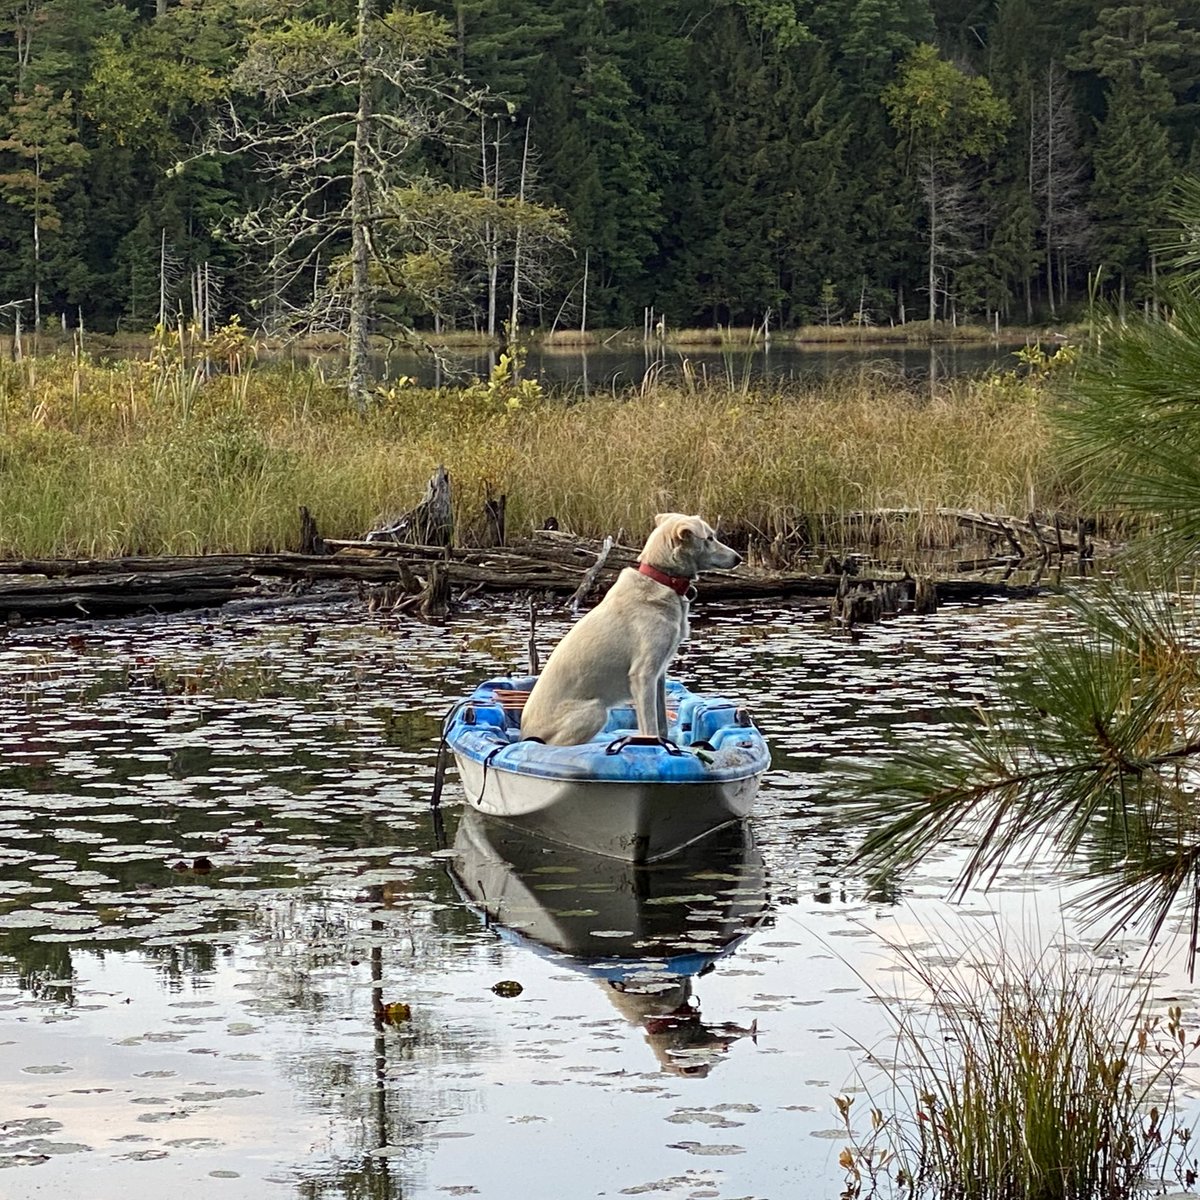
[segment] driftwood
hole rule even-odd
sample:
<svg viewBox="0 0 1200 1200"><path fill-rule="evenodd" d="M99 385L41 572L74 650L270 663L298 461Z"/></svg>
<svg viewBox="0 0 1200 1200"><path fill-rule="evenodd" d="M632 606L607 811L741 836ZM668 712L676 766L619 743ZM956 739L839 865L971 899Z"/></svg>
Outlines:
<svg viewBox="0 0 1200 1200"><path fill-rule="evenodd" d="M1055 556L1060 559L1068 555L1077 555L1082 558L1093 558L1097 551L1094 540L1089 537L1083 519L1076 521L1074 529L1068 533L1063 529L1060 517L1056 513L1051 521L1042 521L1032 512L1024 519L1004 514L986 513L959 508L939 507L932 510L909 508L890 508L848 513L841 519L843 523L861 526L879 525L886 522L935 517L953 521L960 527L983 537L994 543L1007 545L1011 553L1010 557L1022 561Z"/></svg>
<svg viewBox="0 0 1200 1200"><path fill-rule="evenodd" d="M602 545L595 562L587 571L578 587L572 594L568 603L573 613L578 611L579 607L588 597L595 587L598 579L613 548L613 541L612 537L606 537Z"/></svg>
<svg viewBox="0 0 1200 1200"><path fill-rule="evenodd" d="M592 581L597 589L609 586L620 569L636 561L637 550L613 544L602 563L597 562L602 546L541 532L515 547L463 550L439 546L326 542L339 553L316 555L286 553L271 555L129 558L110 560L38 560L0 561L0 621L67 616L101 616L192 607L216 606L234 599L250 599L293 594L297 587L356 584L369 607L385 611L424 611L434 618L447 601L446 587L458 597L471 590L492 594L533 593L567 598L579 591L599 565ZM735 572L707 572L698 583L702 600L719 601L802 598L832 600L842 582L839 576L753 570L744 566ZM989 597L1036 596L1041 588L967 579L938 579L937 596L942 601L971 601ZM861 568L855 585L901 583L903 579L869 580Z"/></svg>
<svg viewBox="0 0 1200 1200"><path fill-rule="evenodd" d="M607 538L600 545L547 527L516 544L506 545L505 496L486 500L482 546L452 549L453 518L449 472L438 466L419 505L358 540L324 539L310 510L300 507L300 553L0 562L0 621L67 616L106 616L269 599L316 585L353 584L370 611L417 614L428 620L444 619L453 598L481 592L566 595L573 610L637 560L638 551ZM706 573L699 586L704 598L712 600L830 598L832 617L849 628L899 611L932 612L940 599L969 601L985 597L1034 595L1040 589L974 580L913 580L909 575L868 578L869 559L859 555L829 560L825 576L778 569L786 557L779 537L759 567ZM934 514L1008 545L1011 555L996 555L991 545L985 564L1013 569L1018 562L1036 561L1039 575L1055 555L1092 553L1082 522L1071 539L1056 518L1053 524L958 509L937 509ZM844 521L877 528L884 521L928 517L921 509L891 509L849 514Z"/></svg>
<svg viewBox="0 0 1200 1200"><path fill-rule="evenodd" d="M197 559L190 570L168 571L140 571L38 580L24 580L0 587L0 619L7 621L48 617L107 615L218 606L230 601L254 596L258 591L258 580L238 567L209 570Z"/></svg>

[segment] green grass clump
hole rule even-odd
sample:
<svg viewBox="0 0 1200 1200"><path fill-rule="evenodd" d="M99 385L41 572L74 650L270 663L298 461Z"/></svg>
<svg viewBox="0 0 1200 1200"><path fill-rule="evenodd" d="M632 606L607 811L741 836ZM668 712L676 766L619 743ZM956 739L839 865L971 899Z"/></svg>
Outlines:
<svg viewBox="0 0 1200 1200"><path fill-rule="evenodd" d="M231 355L229 370L206 379L191 362L156 355L147 360L88 363L67 355L0 365L0 557L22 557L274 551L294 545L300 504L309 507L327 537L357 537L388 515L413 507L438 463L450 469L460 540L469 540L486 496L508 495L508 530L517 537L554 515L562 527L588 537L623 531L637 541L660 510L685 509L771 537L806 517L893 506L929 510L941 505L1011 513L1068 506L1074 501L1050 454L1046 409L1037 380L956 381L930 394L867 371L798 389L662 386L583 400L544 397L536 386L483 384L464 389L393 388L378 393L361 415L319 368L242 364Z"/></svg>
<svg viewBox="0 0 1200 1200"><path fill-rule="evenodd" d="M941 939L935 959L913 946L895 947L905 976L919 984L925 999L882 998L896 1030L896 1054L889 1062L871 1056L893 1089L893 1113L873 1107L870 1132L855 1134L849 1096L836 1098L851 1141L841 1159L853 1196L889 1179L900 1182L902 1194L935 1196L943 1200L1120 1200L1143 1193L1149 1179L1175 1175L1184 1183L1192 1174L1188 1131L1176 1118L1175 1089L1193 1042L1181 1025L1181 1009L1170 1007L1164 1021L1150 1015L1150 983L1119 976L1110 965L1084 969L1061 947L1031 958L986 935L972 947L947 948Z"/></svg>

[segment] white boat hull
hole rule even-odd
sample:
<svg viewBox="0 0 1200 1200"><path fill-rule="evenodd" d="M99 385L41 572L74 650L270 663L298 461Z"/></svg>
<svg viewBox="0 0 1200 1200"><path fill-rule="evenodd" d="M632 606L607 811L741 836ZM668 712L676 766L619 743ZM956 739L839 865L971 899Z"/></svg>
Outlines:
<svg viewBox="0 0 1200 1200"><path fill-rule="evenodd" d="M479 812L573 847L635 863L653 862L673 854L719 828L747 816L759 789L761 775L708 783L670 783L555 780L511 772L456 756L459 775L469 804Z"/></svg>

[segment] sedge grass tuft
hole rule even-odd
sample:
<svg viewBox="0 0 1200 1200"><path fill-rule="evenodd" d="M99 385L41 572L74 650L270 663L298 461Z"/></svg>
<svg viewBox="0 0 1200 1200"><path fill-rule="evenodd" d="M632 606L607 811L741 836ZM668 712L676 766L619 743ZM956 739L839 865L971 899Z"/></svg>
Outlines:
<svg viewBox="0 0 1200 1200"><path fill-rule="evenodd" d="M1149 980L1115 973L1112 964L1084 965L1061 945L1035 954L1015 949L997 934L986 932L969 946L940 936L935 944L893 946L905 979L918 985L918 997L881 996L895 1032L893 1053L868 1055L874 1077L867 1081L870 1129L856 1129L855 1096L835 1098L850 1140L840 1159L847 1174L847 1195L894 1194L954 1200L1125 1200L1172 1176L1185 1185L1196 1179L1189 1130L1182 1124L1176 1105L1178 1085L1198 1040L1184 1028L1181 1008L1172 1005L1162 1016L1153 1016ZM878 1101L882 1089L891 1101Z"/></svg>

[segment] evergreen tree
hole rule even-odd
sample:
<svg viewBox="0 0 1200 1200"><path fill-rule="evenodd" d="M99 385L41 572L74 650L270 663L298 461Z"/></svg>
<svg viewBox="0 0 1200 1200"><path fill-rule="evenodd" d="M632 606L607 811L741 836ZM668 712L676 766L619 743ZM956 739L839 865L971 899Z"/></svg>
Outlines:
<svg viewBox="0 0 1200 1200"><path fill-rule="evenodd" d="M430 8L447 19L453 28L455 65L460 75L495 96L512 114L529 115L529 93L548 49L563 33L561 17L545 5L526 0L444 0Z"/></svg>
<svg viewBox="0 0 1200 1200"><path fill-rule="evenodd" d="M840 102L840 86L819 43L806 31L783 23L752 25L749 10L731 5L711 21L701 53L710 65L704 82L710 99L705 155L709 176L700 203L713 216L701 244L707 269L696 297L704 302L710 319L743 323L761 320L767 308L776 309L783 324L814 314L825 278L832 276L843 286L855 278L853 268L838 256L838 178L851 126Z"/></svg>
<svg viewBox="0 0 1200 1200"><path fill-rule="evenodd" d="M1159 219L1175 168L1166 127L1176 118L1176 101L1196 84L1196 60L1200 52L1200 31L1185 16L1182 0L1147 0L1134 4L1112 4L1101 9L1094 25L1083 33L1078 51L1069 62L1077 69L1094 72L1105 84L1105 110L1099 125L1093 157L1094 177L1090 206L1097 225L1096 249L1103 263L1118 280L1120 302L1123 308L1131 284L1155 270L1147 235Z"/></svg>
<svg viewBox="0 0 1200 1200"><path fill-rule="evenodd" d="M921 253L910 234L921 210L914 180L906 179L892 149L894 136L880 97L895 77L900 63L921 43L933 37L933 18L929 0L810 0L799 8L806 26L825 48L839 84L839 99L849 120L847 151L838 165L837 192L834 208L834 232L839 242L838 259L844 264L841 291L855 294L855 311L866 300L868 309L896 313L903 321L905 297L913 279L921 275Z"/></svg>
<svg viewBox="0 0 1200 1200"><path fill-rule="evenodd" d="M488 88L485 126L461 126L448 137L411 139L404 155L409 173L512 206L520 179L566 214L575 255L550 284L562 320L582 316L585 263L590 325L639 324L647 306L676 323L698 320L803 320L818 309L826 280L845 310L904 316L919 286L956 304L1032 318L1040 305L1052 317L1100 260L1116 288L1141 294L1156 271L1150 241L1166 181L1200 156L1200 33L1192 0L720 0L700 9L684 0L431 0L448 34L429 60L453 90ZM10 149L0 152L0 171L13 178L0 199L0 235L15 251L0 262L0 299L30 292L35 259L14 119L40 85L55 102L73 95L71 140L87 154L63 174L37 269L48 306L85 302L91 324L149 317L164 236L185 275L203 266L224 277L226 310L250 315L289 291L224 235L274 197L245 151L196 164L196 142L231 94L250 40L283 23L350 26L356 19L350 0L298 0L285 10L273 0L0 0L0 113L8 113ZM1005 140L978 154L952 135L930 157L932 127L916 130L892 100L904 94L918 44L939 45L946 67L1005 101L1013 116ZM453 246L417 251L409 266L432 282L436 258L455 278L437 285L439 311L477 323L511 286L511 264L531 208L451 237ZM319 87L287 98L238 94L238 116L248 128L285 108L292 125L329 116L350 94ZM420 305L398 275L385 305L411 315ZM367 91L381 123L394 96L381 82ZM336 209L348 196L333 170L324 200ZM382 240L398 248L402 218ZM342 247L320 255L327 268Z"/></svg>
<svg viewBox="0 0 1200 1200"><path fill-rule="evenodd" d="M63 230L62 200L86 158L86 148L76 139L72 97L69 92L57 97L46 87L38 83L28 97L18 94L0 126L5 135L0 142L0 195L27 217L27 235L21 239L23 272L31 303L34 329L41 328L43 295L46 289L62 285L63 264L60 258L56 278L49 275L48 244Z"/></svg>
<svg viewBox="0 0 1200 1200"><path fill-rule="evenodd" d="M594 324L628 324L640 321L641 309L652 301L655 290L653 267L665 221L662 186L672 181L655 172L662 160L654 141L658 131L647 118L644 98L654 92L641 59L631 51L632 31L649 6L648 0L631 0L630 4L601 6L574 0L556 0L550 8L565 30L552 59L543 65L544 78L534 90L542 104L535 118L535 133L542 160L547 200L568 213L577 255L589 261L588 309ZM550 110L544 102L553 95L558 107ZM668 54L668 71L678 61Z"/></svg>
<svg viewBox="0 0 1200 1200"><path fill-rule="evenodd" d="M1100 128L1094 154L1095 175L1092 192L1092 209L1097 225L1096 249L1102 265L1118 277L1120 302L1123 309L1130 283L1145 272L1150 262L1149 232L1159 223L1173 173L1165 127L1146 106L1144 98L1131 74L1115 79L1108 92L1109 110Z"/></svg>

